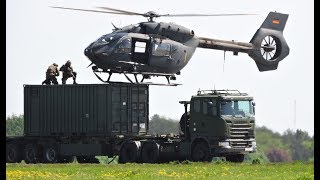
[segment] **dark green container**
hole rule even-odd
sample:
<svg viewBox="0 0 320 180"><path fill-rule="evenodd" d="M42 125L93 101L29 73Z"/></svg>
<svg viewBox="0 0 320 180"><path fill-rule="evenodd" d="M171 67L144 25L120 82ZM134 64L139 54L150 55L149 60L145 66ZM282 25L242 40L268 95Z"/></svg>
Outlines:
<svg viewBox="0 0 320 180"><path fill-rule="evenodd" d="M102 136L125 135L134 135L144 133L148 130L149 114L149 89L148 85L142 85L122 83L110 84L89 84L67 85L24 85L24 130L25 136Z"/></svg>

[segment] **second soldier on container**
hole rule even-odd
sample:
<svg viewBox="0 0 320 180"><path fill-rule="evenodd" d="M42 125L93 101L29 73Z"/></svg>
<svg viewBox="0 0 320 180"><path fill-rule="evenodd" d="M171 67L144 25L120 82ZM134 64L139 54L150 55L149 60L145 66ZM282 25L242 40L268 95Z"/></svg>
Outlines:
<svg viewBox="0 0 320 180"><path fill-rule="evenodd" d="M60 69L60 71L64 72L63 73L62 80L62 84L66 84L67 79L71 77L73 78L73 84L77 84L76 81L76 79L77 73L73 71L73 69L71 65L71 61L69 59Z"/></svg>

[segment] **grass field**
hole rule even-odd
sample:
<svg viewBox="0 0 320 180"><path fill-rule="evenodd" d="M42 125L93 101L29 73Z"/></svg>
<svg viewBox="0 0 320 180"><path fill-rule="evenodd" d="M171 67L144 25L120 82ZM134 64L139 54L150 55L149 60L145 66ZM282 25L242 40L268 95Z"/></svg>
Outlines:
<svg viewBox="0 0 320 180"><path fill-rule="evenodd" d="M87 179L164 179L237 179L235 180L244 179L314 179L314 163L308 163L296 162L294 163L279 163L257 164L241 163L243 164L225 163L198 163L176 164L172 163L166 164L80 164L76 163L68 164L26 164L22 163L18 164L6 164L6 178L9 179Z"/></svg>

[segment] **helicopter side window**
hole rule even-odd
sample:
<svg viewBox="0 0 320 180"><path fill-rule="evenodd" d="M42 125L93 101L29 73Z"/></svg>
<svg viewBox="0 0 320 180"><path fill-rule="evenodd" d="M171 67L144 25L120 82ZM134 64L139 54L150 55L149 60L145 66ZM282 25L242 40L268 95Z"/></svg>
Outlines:
<svg viewBox="0 0 320 180"><path fill-rule="evenodd" d="M154 46L152 53L155 56L169 56L170 54L171 45L170 44L162 43L155 43Z"/></svg>
<svg viewBox="0 0 320 180"><path fill-rule="evenodd" d="M138 41L135 43L135 52L140 53L145 53L146 51L146 42L142 42Z"/></svg>
<svg viewBox="0 0 320 180"><path fill-rule="evenodd" d="M118 45L115 51L117 53L130 53L131 51L131 39L129 38L125 38L127 39L123 39Z"/></svg>

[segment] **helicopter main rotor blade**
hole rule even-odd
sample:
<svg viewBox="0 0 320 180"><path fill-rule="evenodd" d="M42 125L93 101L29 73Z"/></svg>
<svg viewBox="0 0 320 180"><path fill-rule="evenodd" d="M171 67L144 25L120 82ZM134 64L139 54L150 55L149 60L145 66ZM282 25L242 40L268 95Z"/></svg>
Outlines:
<svg viewBox="0 0 320 180"><path fill-rule="evenodd" d="M58 6L48 6L52 8L65 9L70 10L83 11L90 12L105 13L111 14L126 15L135 15L133 14L124 13L118 12L112 12L97 10L80 9L74 8L58 7L56 7Z"/></svg>
<svg viewBox="0 0 320 180"><path fill-rule="evenodd" d="M95 7L97 8L109 10L113 11L117 11L123 13L134 15L143 15L145 14L139 13L128 11L117 9L106 7Z"/></svg>
<svg viewBox="0 0 320 180"><path fill-rule="evenodd" d="M201 16L234 16L249 15L258 15L256 14L249 14L245 13L241 13L239 14L167 14L161 15L159 16L170 17L189 17L194 16L192 17Z"/></svg>

